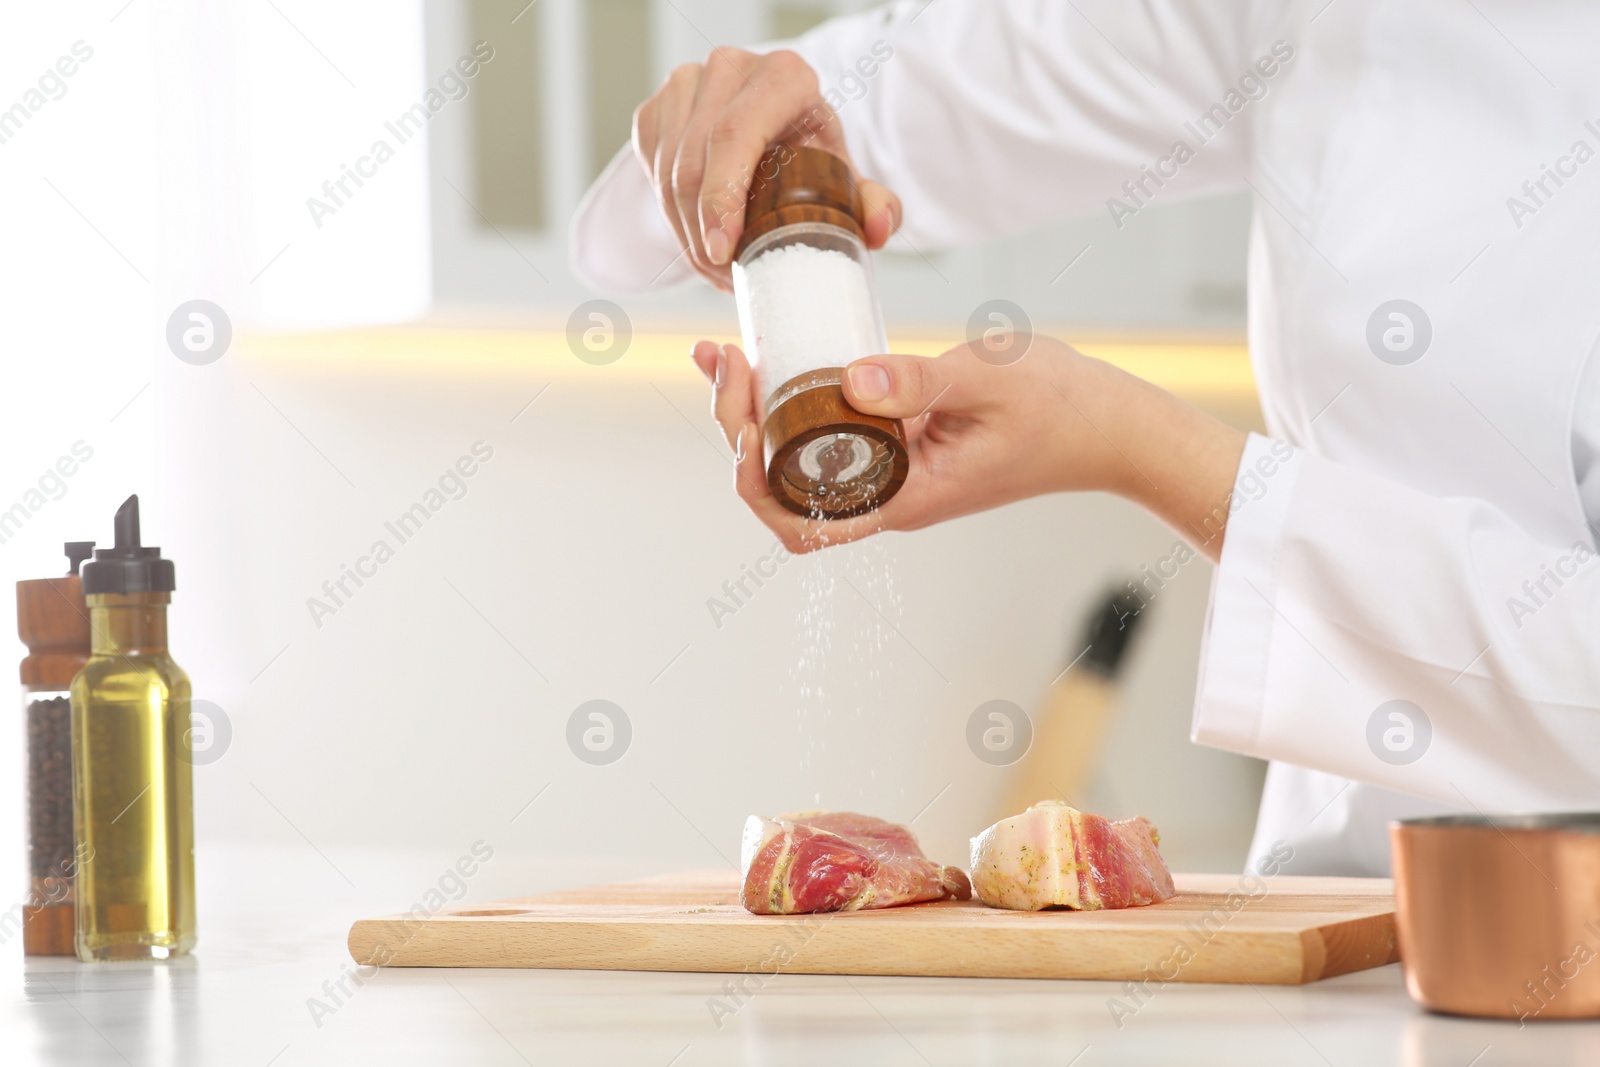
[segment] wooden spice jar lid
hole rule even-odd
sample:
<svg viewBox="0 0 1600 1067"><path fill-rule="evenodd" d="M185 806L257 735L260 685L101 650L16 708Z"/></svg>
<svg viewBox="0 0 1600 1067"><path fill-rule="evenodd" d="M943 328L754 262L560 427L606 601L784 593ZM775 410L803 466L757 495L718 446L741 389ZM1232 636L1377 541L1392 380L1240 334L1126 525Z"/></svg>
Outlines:
<svg viewBox="0 0 1600 1067"><path fill-rule="evenodd" d="M90 623L80 580L76 574L62 577L19 581L16 585L18 610L18 634L30 654L20 662L20 681L29 689L66 688L90 655Z"/></svg>

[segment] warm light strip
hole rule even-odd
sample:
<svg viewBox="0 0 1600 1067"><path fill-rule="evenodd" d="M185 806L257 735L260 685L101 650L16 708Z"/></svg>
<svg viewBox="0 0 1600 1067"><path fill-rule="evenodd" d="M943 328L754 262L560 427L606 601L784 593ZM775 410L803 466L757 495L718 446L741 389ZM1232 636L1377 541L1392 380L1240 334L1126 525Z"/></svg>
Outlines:
<svg viewBox="0 0 1600 1067"><path fill-rule="evenodd" d="M297 370L315 369L335 373L389 372L458 375L567 375L598 379L607 375L638 379L698 376L687 354L700 335L684 333L636 334L623 358L607 366L592 366L575 358L563 333L547 330L405 326L322 333L253 335L240 339L238 357L250 363L294 363ZM1254 397L1256 387L1244 344L1139 338L1125 339L1102 338L1080 341L1076 347L1178 394L1216 399ZM951 346L948 338L900 336L890 346L897 352L934 356Z"/></svg>

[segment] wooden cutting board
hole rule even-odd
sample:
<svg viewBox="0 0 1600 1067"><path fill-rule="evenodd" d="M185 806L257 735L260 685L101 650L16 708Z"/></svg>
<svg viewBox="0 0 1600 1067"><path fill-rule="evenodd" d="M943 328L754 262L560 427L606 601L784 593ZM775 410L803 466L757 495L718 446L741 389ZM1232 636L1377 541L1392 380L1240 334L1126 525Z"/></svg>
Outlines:
<svg viewBox="0 0 1600 1067"><path fill-rule="evenodd" d="M427 916L419 914L358 920L347 942L358 965L568 968L577 969L989 977L1299 984L1397 961L1392 881L1373 879L1278 876L1246 882L1236 875L1176 874L1178 896L1162 904L1118 911L1021 913L992 909L975 902L942 902L871 911L805 916L754 916L738 905L739 877L729 870L691 873L516 899Z"/></svg>

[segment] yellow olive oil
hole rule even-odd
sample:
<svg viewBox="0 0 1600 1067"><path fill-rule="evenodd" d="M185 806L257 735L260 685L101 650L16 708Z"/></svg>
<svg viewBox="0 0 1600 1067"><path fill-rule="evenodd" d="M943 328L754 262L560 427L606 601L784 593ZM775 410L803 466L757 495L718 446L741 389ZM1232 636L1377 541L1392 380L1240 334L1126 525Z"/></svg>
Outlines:
<svg viewBox="0 0 1600 1067"><path fill-rule="evenodd" d="M137 497L132 497L117 514L117 548L99 551L82 572L90 618L91 656L73 680L71 689L75 830L78 853L76 951L82 960L162 959L189 953L196 941L193 839L192 765L189 758L190 682L167 652L166 612L173 586L171 562L138 543Z"/></svg>

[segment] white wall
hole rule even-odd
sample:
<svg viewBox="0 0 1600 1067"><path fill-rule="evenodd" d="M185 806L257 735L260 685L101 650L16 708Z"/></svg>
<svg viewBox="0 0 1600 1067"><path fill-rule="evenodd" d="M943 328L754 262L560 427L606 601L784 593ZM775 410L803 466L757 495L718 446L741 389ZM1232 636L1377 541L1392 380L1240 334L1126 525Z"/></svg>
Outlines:
<svg viewBox="0 0 1600 1067"><path fill-rule="evenodd" d="M357 97L270 7L208 31L221 55L192 55L205 15L180 3L115 4L46 14L0 34L0 67L43 70L79 36L93 40L98 55L0 156L11 229L0 255L0 505L16 500L80 437L96 457L0 551L0 579L55 574L61 540L108 536L111 512L130 490L144 495L147 538L179 562L172 648L204 697L233 719L232 748L196 772L201 849L224 840L323 850L335 860L377 845L426 849L450 858L482 835L525 857L557 853L636 857L643 866L710 865L732 852L743 815L821 803L909 819L938 795L916 826L936 854L956 860L1000 774L966 752L962 726L976 704L1002 696L1032 709L1059 668L1088 601L1107 583L1166 553L1173 537L1127 505L1102 497L1052 498L787 564L757 598L717 629L705 602L771 543L730 492L728 467L707 445L704 385L686 370L641 378L573 364L514 425L509 419L550 377L475 363L266 359L243 338L251 322L364 322L407 313L427 291L421 162L317 231L297 215L323 157L341 162L337 128L362 132L462 50L457 6L429 4L424 70L403 46L314 6L280 5L361 87ZM937 258L960 298L927 284L922 262L884 262L885 300L894 323L945 328L965 319L965 303L1008 294L1063 325L1236 327L1246 209L1238 201L1147 210L1068 286L1047 281L1096 224L1093 219ZM1187 725L1208 574L1197 562L1163 593L1134 658L1098 804L1156 820L1177 866L1228 868L1241 862L1260 777L1257 765L1188 745ZM437 176L469 173L463 110L445 110L430 127L432 275L443 313L561 320L585 294L565 270L564 230L502 237L477 227ZM495 459L338 614L314 626L305 603L479 438L495 447ZM239 303L237 348L208 368L178 363L162 337L172 305L211 287ZM567 751L563 724L578 702L611 698L634 718L635 745L617 765L590 768ZM734 315L724 299L694 288L634 308L637 326L692 319L731 336ZM0 880L19 858L18 730L0 732ZM576 0L542 0L533 10L562 33L579 23ZM570 161L550 185L561 220L582 189ZM676 31L661 44L661 65L703 50L695 35ZM679 3L717 25L741 26L732 3ZM830 628L827 653L807 652L806 610ZM204 96L221 90L205 71L230 74L237 114ZM219 116L237 142L183 136ZM250 162L302 148L309 154L266 173ZM263 292L250 278L286 243ZM242 34L259 66L229 64ZM847 578L877 603L890 625L844 584ZM270 223L280 217L302 227L282 238Z"/></svg>
<svg viewBox="0 0 1600 1067"><path fill-rule="evenodd" d="M966 716L997 696L1036 709L1047 685L1072 656L1082 614L1107 585L1170 552L1174 536L1121 501L1097 496L1041 499L936 528L792 560L719 628L706 603L773 544L730 492L727 460L707 442L705 383L693 376L574 366L561 374L241 357L229 401L237 466L194 471L193 493L231 501L236 515L164 532L189 586L174 610L174 645L196 675L196 693L227 708L235 725L234 750L197 773L204 835L292 844L301 833L331 854L370 845L450 847L483 835L523 852L653 857L658 867L719 863L707 837L732 857L744 815L813 806L851 807L909 820L939 795L916 825L931 849L956 860L1003 778L965 748ZM1098 796L1108 811L1154 818L1178 864L1227 868L1241 862L1260 777L1253 763L1191 747L1186 736L1208 572L1196 561L1159 596L1130 663L1126 700ZM566 720L579 703L600 697L620 704L634 723L633 747L612 766L585 766L566 747ZM495 454L413 540L401 546L385 528L479 439ZM306 602L381 537L396 556L319 626ZM513 823L518 810L547 783L550 791ZM258 388L292 423L261 403Z"/></svg>
<svg viewBox="0 0 1600 1067"><path fill-rule="evenodd" d="M711 766L722 767L711 790L681 804L706 826L736 819L739 810L814 802L860 804L907 817L948 781L952 790L924 817L936 843L954 850L972 829L963 816L999 775L961 752L958 725L978 702L1002 694L1027 705L1039 698L1088 596L1105 580L1167 551L1171 537L1146 518L1111 500L1045 500L786 569L781 584L672 669L697 686L669 697L643 690L672 725L658 756L640 755L645 777L687 771L687 790ZM1104 216L1075 220L927 259L903 250L878 256L877 270L890 327L959 332L974 305L997 296L1016 300L1040 322L1064 331L1242 332L1249 198L1233 196L1151 206L1118 232ZM1096 797L1111 811L1142 811L1168 824L1167 846L1197 865L1228 866L1243 857L1260 767L1188 744L1187 727L1207 577L1196 563L1160 604L1128 680L1131 707L1111 741L1111 764ZM580 0L543 0L532 11L544 36L549 216L558 223L545 231L491 230L446 186L433 189L436 297L452 321L506 315L559 326L576 304L593 296L566 270L565 224L595 163L585 155L584 24ZM570 589L581 606L642 635L677 633L697 602L761 550L760 536L726 491L723 474L681 423L646 392L638 402L593 395L591 419L626 422L628 442L688 449L687 466L673 466L674 496L652 516L632 519L652 530L617 542L618 532L584 541L609 548L582 569L588 588L606 595L592 602ZM887 643L893 668L829 660L827 685L834 720L812 707L802 732L800 700L790 666L805 644L796 629L806 587L852 566L859 577L890 569L906 602L906 627L955 663L946 687L846 589L833 624L840 639ZM708 43L752 43L765 37L764 5L734 0L657 0L655 78L679 63L704 58ZM664 295L620 301L638 328L691 323L716 336L737 336L730 299L690 284ZM563 481L564 525L574 499L629 523L612 496L639 476L615 433L590 440L581 462L591 479ZM467 114L442 115L433 128L433 169L460 184L473 170ZM438 67L470 47L463 3L428 4L429 63ZM628 655L644 662L683 643L665 636L643 637ZM651 821L637 845L673 841ZM1089 243L1095 248L1061 281L1060 269ZM605 657L580 648L575 659L602 671ZM587 801L613 809L601 778ZM704 407L689 384L681 401L689 411ZM634 410L657 435L639 439ZM643 800L660 808L652 790L617 801ZM545 419L562 418L555 393Z"/></svg>

